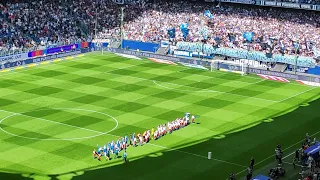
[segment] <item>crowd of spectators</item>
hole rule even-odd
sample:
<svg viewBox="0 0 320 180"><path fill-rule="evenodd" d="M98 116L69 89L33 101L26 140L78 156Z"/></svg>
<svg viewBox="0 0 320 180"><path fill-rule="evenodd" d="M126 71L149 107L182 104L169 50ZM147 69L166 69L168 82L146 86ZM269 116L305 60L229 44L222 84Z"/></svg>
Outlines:
<svg viewBox="0 0 320 180"><path fill-rule="evenodd" d="M154 4L144 8L142 15L136 18L132 21L125 24L125 37L132 40L151 41L159 41L163 39L168 39L167 30L173 27L176 29L176 41L183 41L183 36L180 30L180 24L188 22L190 31L186 41L198 42L203 39L199 32L202 28L207 28L209 32L209 43L216 44L223 47L240 48L250 48L254 50L262 51L267 50L268 46L273 46L272 53L295 54L296 52L292 42L300 41L300 48L297 54L305 56L313 56L313 47L320 47L320 14L316 12L297 11L274 8L248 7L232 5L224 5L219 8L213 6L200 4L189 4L184 2L176 3L168 2L166 3ZM243 32L255 32L253 43L248 44L243 37ZM212 20L203 16L203 12L207 9L210 9L213 16Z"/></svg>
<svg viewBox="0 0 320 180"><path fill-rule="evenodd" d="M297 53L303 56L314 57L314 47L320 48L320 12L290 10L286 9L224 4L218 8L211 3L207 4L183 1L179 2L166 1L147 3L143 0L132 0L133 4L125 5L124 16L124 39L147 41L154 41L169 40L167 30L174 27L176 31L175 41L182 41L199 42L204 38L198 33L203 29L208 29L208 43L222 47L241 48L263 51L272 46L272 53L295 54L296 50L292 45L294 41L299 41L300 47ZM54 44L58 42L67 43L89 39L93 37L100 38L120 38L120 7L111 0L43 0L39 1L25 0L21 4L18 0L14 3L6 3L0 4L0 49L8 50L8 49L36 47L40 45ZM189 23L189 36L185 40L179 27L183 23ZM243 37L243 32L254 32L253 43L247 43ZM213 18L209 19L202 14L207 9L211 11ZM318 0L307 0L312 4Z"/></svg>
<svg viewBox="0 0 320 180"><path fill-rule="evenodd" d="M1 13L0 14L0 48L3 50L29 48L41 45L60 43L67 44L71 42L78 41L85 37L81 34L81 24L90 23L90 19L93 15L92 13L93 5L91 2L84 0L79 1L61 0L57 1L51 0L34 1L30 0L19 2L21 1L17 0L18 1L13 3L8 2L5 4L0 4Z"/></svg>

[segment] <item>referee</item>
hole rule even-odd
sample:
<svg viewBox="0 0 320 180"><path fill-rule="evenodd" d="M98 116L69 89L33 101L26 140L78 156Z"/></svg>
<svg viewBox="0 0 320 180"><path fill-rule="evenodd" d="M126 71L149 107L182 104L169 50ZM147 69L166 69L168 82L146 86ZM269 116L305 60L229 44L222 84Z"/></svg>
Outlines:
<svg viewBox="0 0 320 180"><path fill-rule="evenodd" d="M278 144L275 150L276 157L276 161L277 160L279 165L282 165L282 156L283 152L282 152L280 144L279 146Z"/></svg>
<svg viewBox="0 0 320 180"><path fill-rule="evenodd" d="M250 164L250 168L253 169L255 161L253 157L251 157Z"/></svg>
<svg viewBox="0 0 320 180"><path fill-rule="evenodd" d="M247 180L251 180L252 178L253 171L251 167L247 167L249 168L246 170L248 170L246 178Z"/></svg>

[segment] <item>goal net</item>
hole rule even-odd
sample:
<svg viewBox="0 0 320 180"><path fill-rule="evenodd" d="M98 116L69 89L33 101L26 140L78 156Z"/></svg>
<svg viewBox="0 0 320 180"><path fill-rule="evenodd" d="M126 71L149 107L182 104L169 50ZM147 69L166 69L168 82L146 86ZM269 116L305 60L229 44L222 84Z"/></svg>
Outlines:
<svg viewBox="0 0 320 180"><path fill-rule="evenodd" d="M230 61L220 60L214 60L212 61L211 62L211 71L218 70L223 70L231 72L240 73L242 75L246 75L248 72L248 64L246 64L244 60L240 60L239 62Z"/></svg>

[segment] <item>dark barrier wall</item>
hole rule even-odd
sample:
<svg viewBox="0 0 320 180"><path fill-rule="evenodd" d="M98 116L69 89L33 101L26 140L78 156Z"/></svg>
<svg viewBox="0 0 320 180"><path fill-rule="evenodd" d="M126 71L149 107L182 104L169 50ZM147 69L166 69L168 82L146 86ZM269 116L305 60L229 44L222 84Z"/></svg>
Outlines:
<svg viewBox="0 0 320 180"><path fill-rule="evenodd" d="M160 44L148 42L144 42L128 40L123 40L122 43L122 48L125 49L137 50L139 49L140 51L155 52L159 49L160 45Z"/></svg>

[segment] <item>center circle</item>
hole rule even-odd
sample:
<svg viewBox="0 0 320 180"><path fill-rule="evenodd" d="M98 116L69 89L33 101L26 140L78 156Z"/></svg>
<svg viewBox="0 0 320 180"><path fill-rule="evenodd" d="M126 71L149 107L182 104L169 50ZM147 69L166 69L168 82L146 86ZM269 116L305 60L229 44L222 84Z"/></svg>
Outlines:
<svg viewBox="0 0 320 180"><path fill-rule="evenodd" d="M22 113L26 113L27 112L20 113L16 113L12 112L12 114L0 119L0 130L7 134L17 137L33 140L64 140L68 141L73 140L77 140L88 139L104 135L109 133L115 130L118 126L118 122L116 118L106 113L104 113L92 110L77 108L51 108L52 111L53 110L63 110L80 111L91 112L103 115L108 117L112 119L116 124L112 129L106 132L98 132L98 134L96 135L82 137L76 138L78 137L72 138L36 138L23 136L8 132L1 127L1 123L5 120L11 117L18 115L25 115ZM45 110L49 110L51 109L41 109L39 110L35 110L38 111ZM85 129L85 128L74 126L75 127L81 129ZM34 111L28 111L31 112L36 112ZM38 117L33 117L36 118ZM69 124L64 124L67 125ZM89 130L88 128L87 130ZM94 131L93 129L92 131Z"/></svg>

